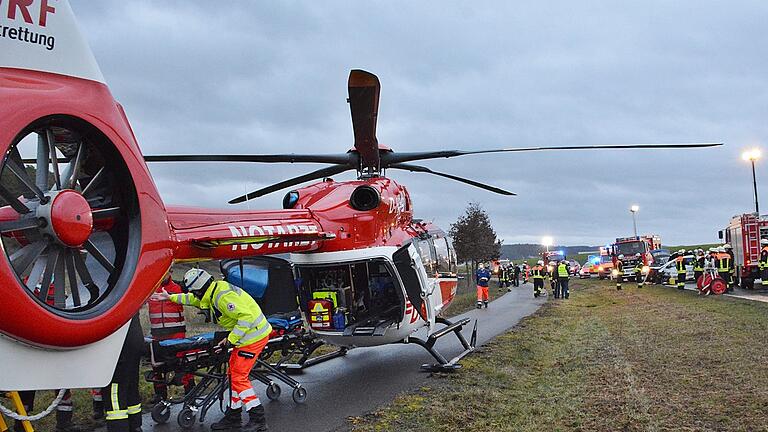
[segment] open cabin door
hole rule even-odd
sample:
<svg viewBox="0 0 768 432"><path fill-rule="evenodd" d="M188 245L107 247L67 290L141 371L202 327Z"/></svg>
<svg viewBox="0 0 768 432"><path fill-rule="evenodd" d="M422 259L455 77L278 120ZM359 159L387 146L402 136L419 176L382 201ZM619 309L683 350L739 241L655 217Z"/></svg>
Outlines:
<svg viewBox="0 0 768 432"><path fill-rule="evenodd" d="M238 259L221 260L221 270L226 281L241 288L254 298L260 306L265 315L271 315L296 311L299 307L297 300L297 291L291 262L281 258L266 256Z"/></svg>
<svg viewBox="0 0 768 432"><path fill-rule="evenodd" d="M435 320L434 311L429 298L429 282L419 254L418 253L415 245L412 243L401 248L393 254L393 261L403 283L408 299L420 316L432 326Z"/></svg>

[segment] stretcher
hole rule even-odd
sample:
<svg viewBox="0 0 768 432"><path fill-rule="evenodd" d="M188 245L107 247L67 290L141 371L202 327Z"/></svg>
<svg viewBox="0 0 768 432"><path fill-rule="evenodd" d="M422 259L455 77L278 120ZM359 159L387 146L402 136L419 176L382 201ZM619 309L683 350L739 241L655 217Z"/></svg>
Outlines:
<svg viewBox="0 0 768 432"><path fill-rule="evenodd" d="M153 369L145 375L147 381L156 382L155 373L160 372L166 377L164 382L169 385L176 376L191 374L199 378L193 388L183 396L160 401L153 406L151 413L152 419L161 424L169 422L172 405L183 405L177 416L177 423L184 429L193 427L196 421L204 422L208 412L218 401L221 408L228 400L229 381L227 377L227 368L231 349L225 349L217 345L227 336L229 332L215 332L179 339L173 339L158 341L147 338L148 356ZM302 403L306 400L307 392L301 384L280 370L278 366L269 364L260 356L250 374L250 379L260 382L266 386L266 395L271 401L281 396L281 386L275 381L280 381L293 388L293 398L296 403ZM285 341L278 337L269 341L267 354L274 353ZM272 328L283 329L283 323L276 321Z"/></svg>

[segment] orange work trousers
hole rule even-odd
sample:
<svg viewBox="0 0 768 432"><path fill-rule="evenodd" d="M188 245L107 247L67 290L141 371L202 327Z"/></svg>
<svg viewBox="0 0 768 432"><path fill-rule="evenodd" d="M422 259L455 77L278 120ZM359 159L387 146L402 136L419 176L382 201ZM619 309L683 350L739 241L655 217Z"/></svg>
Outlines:
<svg viewBox="0 0 768 432"><path fill-rule="evenodd" d="M235 409L243 407L246 410L262 405L249 379L249 374L262 351L268 342L270 337L265 337L263 339L251 344L233 349L229 362L229 370L231 387L230 408Z"/></svg>
<svg viewBox="0 0 768 432"><path fill-rule="evenodd" d="M488 288L487 286L483 286L477 285L477 301L488 301L489 297Z"/></svg>

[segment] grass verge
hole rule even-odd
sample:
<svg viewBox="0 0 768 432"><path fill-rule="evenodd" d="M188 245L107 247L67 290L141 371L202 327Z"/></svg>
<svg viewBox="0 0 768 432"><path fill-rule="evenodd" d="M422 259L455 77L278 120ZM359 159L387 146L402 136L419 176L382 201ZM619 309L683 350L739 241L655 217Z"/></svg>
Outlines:
<svg viewBox="0 0 768 432"><path fill-rule="evenodd" d="M724 430L765 430L768 423L768 372L764 364L768 349L768 305L726 298L699 297L695 294L662 287L631 288L617 293L608 282L572 280L571 299L551 301L513 330L499 337L462 362L465 367L456 373L447 375L437 374L426 387L399 396L393 403L370 415L349 419L349 428L356 431L494 431L498 430L531 431L557 430L602 431L674 430L679 431Z"/></svg>

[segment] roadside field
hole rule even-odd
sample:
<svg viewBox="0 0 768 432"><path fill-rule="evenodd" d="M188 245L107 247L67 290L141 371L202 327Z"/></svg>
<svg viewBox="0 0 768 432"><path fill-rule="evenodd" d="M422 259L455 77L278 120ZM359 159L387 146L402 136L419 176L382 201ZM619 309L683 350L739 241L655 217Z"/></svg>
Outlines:
<svg viewBox="0 0 768 432"><path fill-rule="evenodd" d="M696 293L655 286L616 292L608 281L572 280L571 298L566 301L550 299L540 311L464 360L462 369L454 374L435 374L428 386L400 396L394 402L367 416L349 419L349 428L358 431L450 431L461 430L484 431L508 430L513 431L576 430L585 431L696 430L765 430L768 423L768 369L764 366L768 352L768 305L723 297L698 297Z"/></svg>

